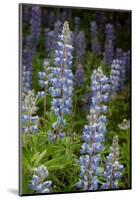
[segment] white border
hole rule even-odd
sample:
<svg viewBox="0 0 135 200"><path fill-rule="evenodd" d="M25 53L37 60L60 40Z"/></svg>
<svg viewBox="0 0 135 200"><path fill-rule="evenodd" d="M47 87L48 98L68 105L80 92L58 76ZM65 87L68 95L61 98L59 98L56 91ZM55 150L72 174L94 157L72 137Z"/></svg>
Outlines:
<svg viewBox="0 0 135 200"><path fill-rule="evenodd" d="M132 66L134 65L135 39L135 6L132 0L67 0L39 0L19 1L15 0L9 1L10 0L1 1L0 10L0 199L4 200L5 199L17 199L21 198L17 196L18 182L18 3L34 3L54 5L64 5L84 7L103 8L129 9L133 9L133 17L132 36L133 50L132 48L133 59L132 57L133 62ZM98 199L103 200L109 199L111 200L121 198L122 200L133 199L133 195L135 195L135 141L134 131L135 129L135 120L133 115L133 119L132 125L133 125L132 141L133 157L132 164L133 172L132 176L133 182L133 190L127 191L100 192L88 193L69 194L63 195L39 196L29 197L29 199L42 199L46 198L49 200L62 200L63 198L72 200L73 199ZM135 78L134 76L132 79L132 87L133 91L132 100L132 104L133 114L135 110L134 104L135 100L135 93L134 88L135 82ZM132 74L135 76L135 71L133 67Z"/></svg>

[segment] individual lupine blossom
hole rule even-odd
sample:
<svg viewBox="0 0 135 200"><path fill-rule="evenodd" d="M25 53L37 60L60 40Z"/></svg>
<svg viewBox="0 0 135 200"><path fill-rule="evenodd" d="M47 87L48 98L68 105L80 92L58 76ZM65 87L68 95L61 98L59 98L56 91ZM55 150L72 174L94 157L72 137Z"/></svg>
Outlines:
<svg viewBox="0 0 135 200"><path fill-rule="evenodd" d="M82 63L82 62L84 58L86 46L86 40L85 35L83 31L81 31L76 35L75 40L75 46L76 50L75 48L76 54L76 64L81 63Z"/></svg>
<svg viewBox="0 0 135 200"><path fill-rule="evenodd" d="M55 51L55 63L56 67L53 70L53 77L51 81L52 87L49 88L50 93L52 97L51 108L52 112L57 116L57 120L53 123L52 128L52 129L49 133L49 137L51 142L54 142L57 138L61 138L65 136L64 135L63 129L65 125L66 122L64 118L64 115L68 115L71 113L72 103L72 99L73 83L72 78L73 80L73 75L71 70L72 64L72 50L73 48L71 44L71 37L68 22L64 22L62 33L63 34L59 35L59 39L57 43L57 48Z"/></svg>
<svg viewBox="0 0 135 200"><path fill-rule="evenodd" d="M125 77L125 72L126 74L125 67L125 63L123 61L116 59L114 59L112 63L111 68L110 80L112 92L116 92L122 90L124 87L124 83L126 78Z"/></svg>
<svg viewBox="0 0 135 200"><path fill-rule="evenodd" d="M107 156L105 164L105 168L103 176L104 176L106 182L101 186L101 189L117 189L119 186L119 180L120 180L122 176L124 166L119 163L119 151L118 136L114 136L113 141L113 143L111 147L110 148L110 154Z"/></svg>
<svg viewBox="0 0 135 200"><path fill-rule="evenodd" d="M77 67L75 74L75 86L77 87L81 87L83 85L84 81L84 72L83 68L81 64L78 64Z"/></svg>
<svg viewBox="0 0 135 200"><path fill-rule="evenodd" d="M104 49L104 62L109 65L111 65L114 55L114 38L115 40L114 33L114 29L112 24L106 24L105 29L105 35L106 37Z"/></svg>
<svg viewBox="0 0 135 200"><path fill-rule="evenodd" d="M98 34L96 21L92 21L90 24L91 36L91 48L93 53L97 55L99 55L101 53L101 49L100 44L98 38Z"/></svg>
<svg viewBox="0 0 135 200"><path fill-rule="evenodd" d="M46 178L48 177L49 173L47 168L45 167L47 166L42 165L40 166L39 167L34 169L34 172L32 180L29 186L31 186L29 187L37 193L49 193L51 192L51 188L50 188L52 184L52 181L47 181Z"/></svg>
<svg viewBox="0 0 135 200"><path fill-rule="evenodd" d="M36 104L37 98L36 99L35 94L33 90L29 90L27 95L25 95L24 100L22 102L22 132L27 133L27 134L30 133L34 133L38 131L38 127L39 117L36 115L34 115L36 112L38 108L37 108Z"/></svg>
<svg viewBox="0 0 135 200"><path fill-rule="evenodd" d="M38 42L40 34L41 34L41 8L38 6L32 6L31 13L31 33L33 41L32 44L34 49L38 48L37 47Z"/></svg>
<svg viewBox="0 0 135 200"><path fill-rule="evenodd" d="M103 143L105 139L106 127L106 121L107 121L106 117L107 107L105 104L108 102L109 98L109 93L110 87L108 81L109 81L107 77L103 74L101 67L96 70L94 70L94 71L91 78L92 83L91 84L92 99L92 103L90 107L90 112L88 116L87 117L88 121L88 125L84 126L82 138L84 142L81 147L80 151L81 155L79 160L80 168L81 168L80 173L80 179L76 186L81 189L84 190L97 190L99 186L98 176L101 175L100 162L100 153L104 148L104 147Z"/></svg>

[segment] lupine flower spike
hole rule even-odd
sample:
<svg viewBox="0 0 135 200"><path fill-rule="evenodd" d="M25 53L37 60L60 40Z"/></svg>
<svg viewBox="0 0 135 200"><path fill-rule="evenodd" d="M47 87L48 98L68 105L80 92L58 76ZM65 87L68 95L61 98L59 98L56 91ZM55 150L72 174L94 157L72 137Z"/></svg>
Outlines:
<svg viewBox="0 0 135 200"><path fill-rule="evenodd" d="M60 138L64 137L63 128L64 127L66 122L65 123L64 115L68 115L71 113L72 101L73 81L72 82L73 77L72 70L71 72L72 60L72 50L73 48L71 44L71 31L70 33L68 22L64 22L62 33L63 34L59 35L59 39L57 43L57 48L55 52L55 63L56 67L53 70L53 77L51 81L52 87L49 88L49 90L53 99L51 105L51 109L53 113L57 116L57 120L53 125L52 129L53 128L54 129L49 132L50 141L53 142L57 139L55 138Z"/></svg>
<svg viewBox="0 0 135 200"><path fill-rule="evenodd" d="M104 62L109 65L111 65L114 55L114 38L115 40L114 33L114 28L112 24L106 24L105 29L106 40L105 41L105 45L104 49L105 47L104 56Z"/></svg>
<svg viewBox="0 0 135 200"><path fill-rule="evenodd" d="M49 173L47 169L44 165L43 165L39 166L40 167L34 169L33 179L32 180L30 185L29 185L31 189L38 193L50 193L50 188L52 184L52 181L46 181L44 180L48 177Z"/></svg>
<svg viewBox="0 0 135 200"><path fill-rule="evenodd" d="M101 49L100 44L98 38L98 36L97 25L95 21L93 21L90 23L91 35L91 48L93 53L97 55L99 55L101 53Z"/></svg>
<svg viewBox="0 0 135 200"><path fill-rule="evenodd" d="M119 180L121 179L123 171L123 164L122 166L119 162L119 151L118 136L114 136L113 141L113 143L111 147L110 148L110 154L107 156L105 165L106 165L104 173L104 178L105 176L106 182L100 187L103 189L115 189L119 187Z"/></svg>
<svg viewBox="0 0 135 200"><path fill-rule="evenodd" d="M51 74L52 69L49 64L49 60L47 59L45 59L43 63L43 71L38 73L39 79L39 84L42 89L42 91L38 91L37 94L37 98L45 99L44 100L44 115L45 117L46 109L46 99L48 92L49 85L49 81L52 77L52 72Z"/></svg>
<svg viewBox="0 0 135 200"><path fill-rule="evenodd" d="M105 105L109 99L109 93L110 87L108 83L108 79L103 73L101 68L94 70L94 71L91 78L92 84L91 83L92 99L92 103L90 107L90 112L88 116L87 117L88 121L88 125L84 126L83 134L82 138L84 142L82 145L80 153L82 154L80 157L79 162L81 170L80 173L80 179L78 183L77 182L77 187L82 189L83 190L97 190L99 185L98 178L101 172L99 162L100 164L100 153L104 148L103 143L105 138L106 128L106 117L105 113L107 112L107 106Z"/></svg>
<svg viewBox="0 0 135 200"><path fill-rule="evenodd" d="M37 97L36 99L33 89L32 91L28 91L28 93L29 94L25 95L24 100L22 106L22 132L25 133L34 133L38 131L38 125L39 117L37 115L33 116L37 110L38 109L36 105L36 103Z"/></svg>

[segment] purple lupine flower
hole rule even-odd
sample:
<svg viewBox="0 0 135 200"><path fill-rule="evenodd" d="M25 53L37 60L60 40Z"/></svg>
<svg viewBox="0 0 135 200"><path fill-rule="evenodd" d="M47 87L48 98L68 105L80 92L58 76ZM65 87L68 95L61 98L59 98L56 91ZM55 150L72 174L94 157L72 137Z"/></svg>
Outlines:
<svg viewBox="0 0 135 200"><path fill-rule="evenodd" d="M86 46L86 40L85 35L83 31L80 31L75 37L75 46L76 50L75 48L76 52L76 64L81 63L82 63L82 62L84 58Z"/></svg>
<svg viewBox="0 0 135 200"><path fill-rule="evenodd" d="M48 31L46 32L45 33L45 50L47 51L48 57L51 57L51 55L53 51L53 43L54 35L54 31Z"/></svg>
<svg viewBox="0 0 135 200"><path fill-rule="evenodd" d="M59 38L58 38L62 30L62 22L58 20L57 20L54 25L53 35L52 46L52 53L51 53L54 60L55 50L57 47L57 42Z"/></svg>
<svg viewBox="0 0 135 200"><path fill-rule="evenodd" d="M115 40L114 33L114 28L112 24L106 24L105 29L105 33L106 37L105 44L104 49L105 47L104 52L104 62L109 65L111 65L114 55L114 38Z"/></svg>
<svg viewBox="0 0 135 200"><path fill-rule="evenodd" d="M113 141L113 143L111 147L110 148L110 154L107 156L105 164L105 170L103 175L105 179L106 182L101 186L101 189L115 189L119 187L119 180L121 179L123 171L123 164L122 166L119 162L119 151L118 136L114 136Z"/></svg>
<svg viewBox="0 0 135 200"><path fill-rule="evenodd" d="M71 44L71 37L68 22L64 22L62 33L63 34L59 35L59 39L57 42L57 47L55 51L55 64L56 66L57 67L53 68L52 74L53 72L53 78L49 81L51 81L52 87L49 88L50 93L53 99L52 100L51 105L51 109L56 116L57 116L57 120L52 126L53 130L49 132L50 142L54 142L56 138L60 138L64 136L63 130L63 126L65 126L66 121L65 123L64 115L69 115L71 112L72 102L73 80L73 75L71 70L72 64L72 50L73 48ZM55 132L57 134L54 134L54 130Z"/></svg>
<svg viewBox="0 0 135 200"><path fill-rule="evenodd" d="M34 133L38 131L38 127L39 117L34 115L36 112L38 108L37 109L36 103L37 97L36 99L35 94L33 90L29 90L27 95L25 95L24 100L22 102L22 132L27 134L30 133Z"/></svg>
<svg viewBox="0 0 135 200"><path fill-rule="evenodd" d="M90 23L91 35L91 48L93 53L97 55L99 55L101 53L101 49L98 38L97 26L95 21L93 21Z"/></svg>
<svg viewBox="0 0 135 200"><path fill-rule="evenodd" d="M31 88L31 71L28 69L26 69L26 66L23 66L22 73L22 93L27 94L28 92Z"/></svg>
<svg viewBox="0 0 135 200"><path fill-rule="evenodd" d="M33 41L33 49L35 50L37 47L38 42L40 34L41 34L41 8L38 6L32 6L31 13L31 33Z"/></svg>
<svg viewBox="0 0 135 200"><path fill-rule="evenodd" d="M39 166L40 167L34 169L34 172L32 180L29 186L30 188L38 193L49 193L51 192L50 188L52 184L52 181L46 181L44 180L48 177L49 173L47 169L44 165L43 165Z"/></svg>
<svg viewBox="0 0 135 200"><path fill-rule="evenodd" d="M52 76L51 75L51 68L49 62L48 58L47 60L46 58L43 63L43 71L38 72L39 82L40 88L41 86L42 91L38 91L37 96L38 98L42 98L47 95L48 90L49 80Z"/></svg>
<svg viewBox="0 0 135 200"><path fill-rule="evenodd" d="M81 64L78 64L77 67L75 74L75 86L77 87L81 87L83 85L84 81L84 71Z"/></svg>
<svg viewBox="0 0 135 200"><path fill-rule="evenodd" d="M26 7L26 4L23 8L23 22L27 24L31 23L30 22L31 12L31 6L27 5Z"/></svg>
<svg viewBox="0 0 135 200"><path fill-rule="evenodd" d="M110 78L111 88L113 93L119 91L123 90L124 86L124 81L125 83L126 77L125 62L121 60L116 59L114 60L113 61L111 67L111 71Z"/></svg>
<svg viewBox="0 0 135 200"><path fill-rule="evenodd" d="M22 72L22 92L26 94L29 92L27 91L31 89L32 75L32 63L33 51L31 49L31 37L28 36L26 39L26 44L25 42L24 48L22 54L22 67L23 65Z"/></svg>
<svg viewBox="0 0 135 200"><path fill-rule="evenodd" d="M106 117L105 113L107 112L107 108L106 103L109 99L109 91L110 89L109 82L108 78L104 75L101 68L98 68L98 69L94 71L91 77L92 81L91 87L92 95L92 103L90 107L90 113L87 118L88 120L88 125L84 126L82 138L84 142L82 145L80 152L81 154L79 162L81 170L80 173L80 179L79 181L76 185L77 187L82 189L83 190L97 190L99 185L98 177L100 174L100 168L99 164L100 160L100 153L104 148L104 147L103 143L105 139L106 127Z"/></svg>
<svg viewBox="0 0 135 200"><path fill-rule="evenodd" d="M44 117L46 113L46 109L47 99L46 99L48 94L50 79L52 79L52 68L50 66L49 60L47 59L45 59L43 63L43 71L38 72L39 82L39 84L42 90L37 92L37 98L45 100L44 101Z"/></svg>

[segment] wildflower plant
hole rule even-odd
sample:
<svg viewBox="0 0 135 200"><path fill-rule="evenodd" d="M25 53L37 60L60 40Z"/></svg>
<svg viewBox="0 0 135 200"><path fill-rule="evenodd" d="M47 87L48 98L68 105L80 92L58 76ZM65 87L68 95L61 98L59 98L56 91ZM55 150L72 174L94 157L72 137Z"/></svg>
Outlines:
<svg viewBox="0 0 135 200"><path fill-rule="evenodd" d="M98 34L96 21L92 21L90 24L91 36L91 48L93 53L97 55L99 55L101 53L101 49L100 44L98 38Z"/></svg>
<svg viewBox="0 0 135 200"><path fill-rule="evenodd" d="M37 98L36 99L35 94L33 90L29 90L27 95L25 95L22 105L22 132L25 133L34 133L38 131L38 125L39 119L38 115L34 115L36 112L38 108L37 108L36 104Z"/></svg>
<svg viewBox="0 0 135 200"><path fill-rule="evenodd" d="M52 77L52 72L51 74L52 68L50 67L49 60L47 59L45 59L43 63L43 71L38 72L39 80L39 84L42 90L43 91L38 91L37 94L37 98L42 99L44 99L44 117L46 113L46 104L49 86L49 81Z"/></svg>
<svg viewBox="0 0 135 200"><path fill-rule="evenodd" d="M45 179L48 177L49 173L46 167L47 166L42 165L40 166L39 167L34 169L34 172L33 177L31 181L31 184L29 185L31 189L38 193L49 193L51 192L51 188L50 188L52 184L52 181L46 181Z"/></svg>
<svg viewBox="0 0 135 200"><path fill-rule="evenodd" d="M104 173L103 177L104 175L106 182L100 187L103 189L117 189L119 186L119 180L121 179L123 171L124 166L119 163L119 151L118 136L114 136L113 141L113 143L111 147L110 148L110 154L107 156L105 164L105 169Z"/></svg>
<svg viewBox="0 0 135 200"><path fill-rule="evenodd" d="M31 88L31 70L27 69L26 66L23 66L22 73L22 85L23 83L22 88L22 92L25 94L29 93L28 92Z"/></svg>
<svg viewBox="0 0 135 200"><path fill-rule="evenodd" d="M86 48L86 42L85 33L83 31L79 31L77 35L75 35L75 43L76 57L76 64L82 63L83 62Z"/></svg>
<svg viewBox="0 0 135 200"><path fill-rule="evenodd" d="M71 42L71 33L69 27L68 22L64 22L62 33L63 34L59 35L59 39L57 43L57 48L55 51L55 68L53 68L53 77L50 81L52 86L49 89L50 93L52 97L51 108L52 112L57 116L57 121L52 125L53 130L49 132L50 142L54 142L56 138L60 138L64 137L63 128L64 127L66 122L65 123L64 115L68 115L71 113L72 103L73 80L73 75L71 70L72 64L72 50L73 48ZM54 133L55 130L55 135Z"/></svg>
<svg viewBox="0 0 135 200"><path fill-rule="evenodd" d="M125 62L121 60L115 59L114 59L112 63L111 68L110 80L112 91L113 93L119 91L123 90L124 86L124 83L126 79L125 74L126 76L125 63Z"/></svg>
<svg viewBox="0 0 135 200"><path fill-rule="evenodd" d="M80 173L80 179L78 183L77 182L77 187L82 189L83 190L94 190L98 189L98 183L99 185L98 176L99 176L101 172L100 165L100 153L104 150L104 146L103 143L105 139L106 127L106 121L107 121L106 117L107 107L105 104L108 102L109 98L109 89L110 91L109 81L107 77L103 74L101 67L96 70L95 69L91 77L92 84L91 85L92 99L92 103L90 107L90 112L88 116L87 117L88 121L88 125L84 126L82 138L84 143L82 144L80 152L81 154L79 161L80 167L81 168Z"/></svg>
<svg viewBox="0 0 135 200"><path fill-rule="evenodd" d="M75 86L77 87L81 87L83 85L84 81L84 72L83 68L81 64L78 64L77 67L75 74Z"/></svg>
<svg viewBox="0 0 135 200"><path fill-rule="evenodd" d="M33 6L31 10L31 32L33 41L32 45L35 50L37 48L38 40L39 42L39 37L41 33L41 8L38 6Z"/></svg>
<svg viewBox="0 0 135 200"><path fill-rule="evenodd" d="M22 45L21 56L21 74L20 131L20 143L21 147L20 152L20 195L32 195L37 194L85 191L131 188L131 171L130 167L131 161L130 106L130 72L131 68L130 47L130 12L119 14L113 11L97 11L83 10L68 8L54 8L46 6L32 5L20 5L21 9L22 23L21 27ZM119 136L119 145L118 138L115 134Z"/></svg>
<svg viewBox="0 0 135 200"><path fill-rule="evenodd" d="M105 29L105 34L106 38L105 43L104 49L105 47L104 54L104 62L109 65L111 65L112 61L114 57L114 40L115 38L114 33L114 29L113 24L106 24Z"/></svg>

